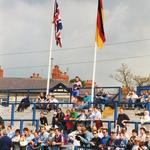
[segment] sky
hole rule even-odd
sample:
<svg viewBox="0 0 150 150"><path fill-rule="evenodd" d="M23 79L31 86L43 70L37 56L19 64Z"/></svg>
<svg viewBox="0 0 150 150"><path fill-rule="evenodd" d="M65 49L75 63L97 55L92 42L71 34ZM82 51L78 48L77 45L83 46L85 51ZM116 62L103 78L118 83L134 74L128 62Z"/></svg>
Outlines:
<svg viewBox="0 0 150 150"><path fill-rule="evenodd" d="M5 71L5 77L30 77L33 72L39 73L43 77L47 78L47 71L49 55L49 50L53 11L52 10L52 0L0 0L0 64ZM150 72L149 66L150 62L150 0L103 0L104 14L104 26L106 38L106 42L102 49L98 49L97 53L96 74L95 79L98 85L103 86L119 86L120 84L109 76L115 74L117 69L124 63L128 65L132 72L138 75L147 76ZM62 71L67 71L70 77L73 78L77 75L84 80L88 80L92 79L94 51L95 33L97 9L97 0L57 0L60 8L63 25L62 36L62 40L63 48L56 47L54 38L53 40L52 53L53 65L59 65Z"/></svg>

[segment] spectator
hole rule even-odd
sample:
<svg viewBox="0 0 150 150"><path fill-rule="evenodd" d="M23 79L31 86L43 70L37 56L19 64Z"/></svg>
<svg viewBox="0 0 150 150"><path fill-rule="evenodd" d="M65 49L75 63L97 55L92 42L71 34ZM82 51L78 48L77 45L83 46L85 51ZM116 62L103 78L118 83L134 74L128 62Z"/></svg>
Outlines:
<svg viewBox="0 0 150 150"><path fill-rule="evenodd" d="M98 135L98 131L96 130L93 131L93 136L95 136L91 139L90 143L90 147L94 149L98 148L98 147L101 143L101 139Z"/></svg>
<svg viewBox="0 0 150 150"><path fill-rule="evenodd" d="M110 139L110 136L108 134L108 129L106 128L102 128L102 132L103 136L101 140L101 145L100 143L99 148L103 148L102 149L106 147L106 145Z"/></svg>
<svg viewBox="0 0 150 150"><path fill-rule="evenodd" d="M12 139L13 147L14 150L20 150L20 142L19 144L20 140L20 130L18 129L15 130L15 135Z"/></svg>
<svg viewBox="0 0 150 150"><path fill-rule="evenodd" d="M130 120L127 114L124 113L124 110L121 106L120 111L120 112L117 119L117 126L118 124L121 128L126 126L126 122L129 120Z"/></svg>
<svg viewBox="0 0 150 150"><path fill-rule="evenodd" d="M87 130L87 129L84 125L81 130L82 131L82 135L77 135L77 137L80 142L81 146L86 147L90 147L90 141L92 140L93 136L93 134Z"/></svg>
<svg viewBox="0 0 150 150"><path fill-rule="evenodd" d="M15 136L15 132L13 131L11 126L9 126L11 125L7 126L7 136L11 139Z"/></svg>
<svg viewBox="0 0 150 150"><path fill-rule="evenodd" d="M52 150L60 150L60 148L64 143L64 139L62 134L60 130L61 129L56 128L58 129L55 129L55 134L54 139L52 143Z"/></svg>
<svg viewBox="0 0 150 150"><path fill-rule="evenodd" d="M36 108L41 109L46 109L44 107L46 106L44 104L46 100L46 97L44 93L42 91L38 97L37 95L36 101L37 105L36 103ZM41 103L43 104L40 104Z"/></svg>
<svg viewBox="0 0 150 150"><path fill-rule="evenodd" d="M0 115L0 130L4 129L4 121L2 117Z"/></svg>
<svg viewBox="0 0 150 150"><path fill-rule="evenodd" d="M140 136L141 141L145 142L146 140L146 129L143 127L140 128L140 133L139 138Z"/></svg>
<svg viewBox="0 0 150 150"><path fill-rule="evenodd" d="M74 129L74 125L73 122L68 122L69 119L70 121L71 113L70 115L70 111L69 108L66 112L65 117L64 115L64 120L68 121L65 123L65 125L67 134L68 134Z"/></svg>
<svg viewBox="0 0 150 150"><path fill-rule="evenodd" d="M48 104L45 104L45 108L50 111L53 110L57 110L58 106L58 102L60 102L54 97L56 96L52 94L48 94L47 97L46 103Z"/></svg>
<svg viewBox="0 0 150 150"><path fill-rule="evenodd" d="M41 147L39 141L39 139L40 141L39 136L37 131L34 132L34 137L30 142L29 146L29 150L36 150L34 149L39 150L40 150Z"/></svg>
<svg viewBox="0 0 150 150"><path fill-rule="evenodd" d="M0 149L3 150L10 150L12 147L12 143L11 139L7 136L7 133L5 129L1 132L3 132L3 135L0 139Z"/></svg>
<svg viewBox="0 0 150 150"><path fill-rule="evenodd" d="M45 147L46 149L47 145L47 140L49 135L47 131L46 132L46 127L45 126L41 126L40 129L39 137L39 141L38 141L40 145L41 143L41 150L44 150Z"/></svg>
<svg viewBox="0 0 150 150"><path fill-rule="evenodd" d="M126 105L126 107L127 109L129 105L129 109L130 108L134 109L135 108L135 104L134 104L138 98L137 94L133 91L129 91L129 92L126 98L127 103L130 103Z"/></svg>
<svg viewBox="0 0 150 150"><path fill-rule="evenodd" d="M18 112L22 112L30 106L30 101L28 96L25 96L21 101L17 109Z"/></svg>
<svg viewBox="0 0 150 150"><path fill-rule="evenodd" d="M40 124L46 126L48 125L48 121L46 116L44 116L44 112L42 111L40 114Z"/></svg>

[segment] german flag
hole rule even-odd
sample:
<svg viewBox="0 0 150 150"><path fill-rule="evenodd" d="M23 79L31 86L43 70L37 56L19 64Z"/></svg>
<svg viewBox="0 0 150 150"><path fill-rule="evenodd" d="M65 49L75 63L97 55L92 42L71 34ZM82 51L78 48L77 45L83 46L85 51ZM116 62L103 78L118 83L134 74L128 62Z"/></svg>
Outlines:
<svg viewBox="0 0 150 150"><path fill-rule="evenodd" d="M105 42L105 36L103 24L103 9L102 0L98 0L98 7L97 16L96 31L96 42L98 47L101 48L103 47L103 43Z"/></svg>

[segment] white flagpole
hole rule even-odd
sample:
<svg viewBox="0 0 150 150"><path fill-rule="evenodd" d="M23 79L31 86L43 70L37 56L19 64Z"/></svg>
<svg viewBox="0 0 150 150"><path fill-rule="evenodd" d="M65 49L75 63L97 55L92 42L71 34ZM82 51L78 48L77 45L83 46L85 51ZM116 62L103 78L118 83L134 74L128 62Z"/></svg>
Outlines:
<svg viewBox="0 0 150 150"><path fill-rule="evenodd" d="M49 57L48 70L47 84L46 95L48 95L49 91L50 80L51 76L51 69L52 61L51 63L52 53L52 47L53 41L54 29L54 25L52 22L51 29L50 41L49 52ZM52 11L53 9L52 16L52 20L53 18L54 6L55 0L53 0L52 6L53 4L52 9L53 7ZM52 21L53 23L53 20Z"/></svg>
<svg viewBox="0 0 150 150"><path fill-rule="evenodd" d="M95 45L94 56L93 69L92 85L91 94L91 102L95 101L94 100L94 94L95 80L96 66L97 50L97 45L95 41Z"/></svg>

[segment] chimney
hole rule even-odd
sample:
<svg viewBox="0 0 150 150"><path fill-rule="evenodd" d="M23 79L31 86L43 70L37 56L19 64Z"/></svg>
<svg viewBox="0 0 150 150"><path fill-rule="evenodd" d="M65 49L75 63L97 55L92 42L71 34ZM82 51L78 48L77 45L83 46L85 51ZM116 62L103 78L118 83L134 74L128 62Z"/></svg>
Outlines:
<svg viewBox="0 0 150 150"><path fill-rule="evenodd" d="M1 67L0 65L0 78L3 78L4 72L4 71Z"/></svg>

